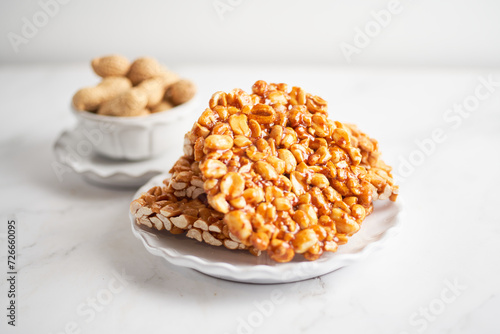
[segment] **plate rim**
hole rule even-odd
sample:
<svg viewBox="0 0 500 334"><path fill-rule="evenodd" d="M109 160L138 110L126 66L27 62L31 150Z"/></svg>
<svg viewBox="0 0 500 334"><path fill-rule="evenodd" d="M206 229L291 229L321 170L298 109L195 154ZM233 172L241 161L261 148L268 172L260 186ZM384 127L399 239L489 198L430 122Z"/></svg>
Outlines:
<svg viewBox="0 0 500 334"><path fill-rule="evenodd" d="M72 163L63 157L67 151L64 147L63 140L73 140L75 137L78 130L78 125L75 128L63 130L58 136L53 145L53 152L57 161L71 169L76 173L84 175L88 174L95 175L103 179L116 177L141 178L150 173L160 174L165 172L165 169L158 166L147 167L147 170L134 172L126 169L126 167L122 164L129 161L122 161L117 160L117 169L121 166L123 167L123 169L117 170L110 170L108 171L92 167L91 163L87 166L76 163ZM130 161L132 163L138 161ZM161 158L162 156L156 157ZM146 159L151 160L155 159Z"/></svg>
<svg viewBox="0 0 500 334"><path fill-rule="evenodd" d="M158 239L156 234L143 229L136 224L134 216L129 212L129 216L132 231L135 237L139 239L148 252L154 255L159 256L171 264L196 270L210 276L241 283L271 284L295 282L327 274L350 264L367 256L382 247L386 242L399 233L404 212L402 200L392 203L396 206L397 212L390 218L396 221L392 225L382 232L380 238L368 244L355 253L341 254L336 253L326 254L316 261L302 261L298 262L278 263L271 265L264 264L244 265L209 260L190 254L182 254L172 248L161 248L151 245L144 234L150 234ZM169 176L167 172L155 176L138 189L132 200L137 198L150 187L156 183L156 179L163 179ZM285 279L282 274L292 271L299 268L299 273L293 272L297 275ZM312 275L307 272L308 268L321 267ZM306 272L300 272L300 267L305 267ZM332 261L334 256L336 261Z"/></svg>

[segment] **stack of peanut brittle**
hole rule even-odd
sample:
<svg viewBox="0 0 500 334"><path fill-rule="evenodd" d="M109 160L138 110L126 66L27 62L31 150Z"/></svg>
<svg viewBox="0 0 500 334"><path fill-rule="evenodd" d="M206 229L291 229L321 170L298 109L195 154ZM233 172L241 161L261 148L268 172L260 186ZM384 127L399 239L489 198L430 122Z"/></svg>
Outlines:
<svg viewBox="0 0 500 334"><path fill-rule="evenodd" d="M213 95L207 108L185 137L184 154L171 169L171 177L165 180L163 185L154 187L131 203L130 209L138 224L159 230L167 230L174 234L185 233L187 237L216 246L223 246L231 250L248 249L254 256L266 251L270 258L278 262L289 262L297 254L302 254L306 260L317 260L325 251L333 252L359 230L363 221L373 210L373 200L396 200L398 189L392 178L391 168L381 160L377 141L364 134L356 126L329 120L327 110L327 102L321 98L307 93L300 87L288 88L287 84L270 84L258 80L252 87L252 94L237 88L229 93L218 92Z"/></svg>

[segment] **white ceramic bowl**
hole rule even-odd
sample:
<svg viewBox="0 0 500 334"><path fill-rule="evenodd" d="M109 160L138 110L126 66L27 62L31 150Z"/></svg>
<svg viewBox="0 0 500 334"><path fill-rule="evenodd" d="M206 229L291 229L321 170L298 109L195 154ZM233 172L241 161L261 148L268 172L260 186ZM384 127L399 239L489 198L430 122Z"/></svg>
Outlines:
<svg viewBox="0 0 500 334"><path fill-rule="evenodd" d="M78 111L71 105L72 110L78 121L78 127L93 145L95 152L103 156L114 159L137 160L149 159L163 153L175 144L180 145L179 129L188 129L191 117L187 117L197 108L196 96L187 102L168 110L141 117L126 117L104 116L85 111Z"/></svg>

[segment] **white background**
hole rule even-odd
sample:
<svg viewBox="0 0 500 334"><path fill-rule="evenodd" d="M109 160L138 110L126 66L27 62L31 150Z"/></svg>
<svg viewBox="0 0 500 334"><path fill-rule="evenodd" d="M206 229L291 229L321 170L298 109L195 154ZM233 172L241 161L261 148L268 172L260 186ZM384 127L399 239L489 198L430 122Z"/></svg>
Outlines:
<svg viewBox="0 0 500 334"><path fill-rule="evenodd" d="M154 55L169 64L181 62L268 62L323 62L336 65L347 65L339 47L342 42L353 43L357 28L364 30L367 23L373 20L372 13L388 8L389 0L360 1L240 0L190 0L186 1L162 0L133 1L129 0L64 0L68 4L61 4L44 23L43 16L36 16L42 9L38 1L4 0L0 3L0 62L85 61L97 55L119 52L131 57L143 55ZM500 2L495 0L400 0L400 10L361 53L353 57L352 65L385 65L498 66L500 62ZM11 32L22 36L23 17L33 24L35 16L42 25L28 42L19 46L19 53L14 51L6 35ZM222 3L232 6L220 15L215 6ZM52 3L56 0L39 0L43 3Z"/></svg>
<svg viewBox="0 0 500 334"><path fill-rule="evenodd" d="M270 300L274 290L283 294L283 302L273 304L274 309L246 333L265 333L442 334L496 334L500 332L500 222L498 211L500 156L500 1L486 0L401 1L401 11L348 61L339 49L343 42L353 44L357 30L374 23L372 13L387 9L389 1L307 1L221 0L234 8L220 15L214 8L215 1L124 1L70 0L15 52L7 36L22 35L23 25L42 11L38 1L1 0L0 9L0 189L0 332L9 334L112 333L243 333L240 323L259 313L257 306ZM130 231L127 208L136 189L118 190L88 184L76 172L69 172L59 181L54 168L53 144L62 132L74 128L76 122L68 104L75 90L98 81L88 65L91 58L109 53L122 53L131 58L143 55L153 56L198 85L200 101L204 106L213 92L238 87L248 90L256 79L299 85L329 101L330 118L358 124L362 130L379 140L384 160L393 166L397 175L409 160L420 157L410 173L398 176L405 216L399 235L387 242L385 248L363 260L328 275L298 283L266 286L232 283L169 264L147 252ZM14 328L6 324L7 286L5 278L7 218L18 219L18 326ZM89 311L88 301L107 292L121 271L132 277L91 318L78 311L82 304ZM424 155L422 147L439 128L447 139L430 145ZM453 108L478 100L471 110L459 115ZM449 285L457 283L460 288L451 302ZM495 86L486 88L483 80L492 80ZM483 98L477 100L478 86ZM431 312L428 319L421 312Z"/></svg>

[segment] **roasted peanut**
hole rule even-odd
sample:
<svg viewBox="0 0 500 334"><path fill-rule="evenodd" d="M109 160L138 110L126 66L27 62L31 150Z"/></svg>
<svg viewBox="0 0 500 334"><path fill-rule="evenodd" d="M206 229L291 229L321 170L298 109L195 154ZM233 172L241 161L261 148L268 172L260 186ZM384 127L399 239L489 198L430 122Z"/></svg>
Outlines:
<svg viewBox="0 0 500 334"><path fill-rule="evenodd" d="M123 56L117 55L111 55L107 56L95 58L91 61L91 65L95 73L103 78L108 77L121 77L125 76L128 72L131 64L129 60Z"/></svg>
<svg viewBox="0 0 500 334"><path fill-rule="evenodd" d="M101 104L114 98L133 87L129 79L120 77L107 77L102 80L101 83L94 87L89 87L81 89L73 96L73 105L77 110L96 111Z"/></svg>

